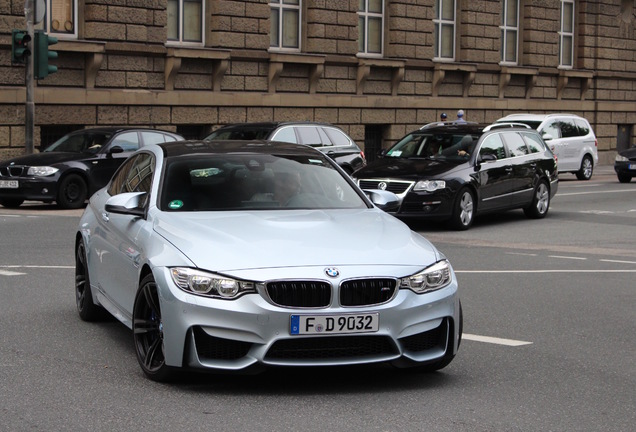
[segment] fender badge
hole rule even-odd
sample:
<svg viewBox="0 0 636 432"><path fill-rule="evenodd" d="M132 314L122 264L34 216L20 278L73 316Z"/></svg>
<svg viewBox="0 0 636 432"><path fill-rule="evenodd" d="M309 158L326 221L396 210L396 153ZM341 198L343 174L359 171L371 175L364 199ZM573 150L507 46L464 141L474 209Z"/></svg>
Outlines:
<svg viewBox="0 0 636 432"><path fill-rule="evenodd" d="M340 274L338 269L334 267L330 267L325 269L325 274L330 277L334 278L339 276L339 274Z"/></svg>

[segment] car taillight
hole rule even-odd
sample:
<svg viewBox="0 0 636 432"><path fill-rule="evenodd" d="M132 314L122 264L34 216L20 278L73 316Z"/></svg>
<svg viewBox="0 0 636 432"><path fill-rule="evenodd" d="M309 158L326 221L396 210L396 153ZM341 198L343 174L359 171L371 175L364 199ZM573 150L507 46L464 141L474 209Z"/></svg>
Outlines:
<svg viewBox="0 0 636 432"><path fill-rule="evenodd" d="M366 160L363 150L362 152L361 150L360 155L363 160Z"/></svg>
<svg viewBox="0 0 636 432"><path fill-rule="evenodd" d="M595 139L595 147L598 147L598 141L599 140Z"/></svg>

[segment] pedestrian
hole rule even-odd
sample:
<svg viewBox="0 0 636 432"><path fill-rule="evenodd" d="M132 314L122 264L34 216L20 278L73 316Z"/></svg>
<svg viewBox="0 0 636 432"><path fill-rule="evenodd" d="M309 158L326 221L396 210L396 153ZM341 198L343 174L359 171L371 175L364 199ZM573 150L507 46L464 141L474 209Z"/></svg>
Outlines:
<svg viewBox="0 0 636 432"><path fill-rule="evenodd" d="M440 116L440 120L443 122L447 121L447 114L443 112Z"/></svg>
<svg viewBox="0 0 636 432"><path fill-rule="evenodd" d="M456 123L466 123L466 121L464 118L464 112L461 108L457 113L457 118Z"/></svg>

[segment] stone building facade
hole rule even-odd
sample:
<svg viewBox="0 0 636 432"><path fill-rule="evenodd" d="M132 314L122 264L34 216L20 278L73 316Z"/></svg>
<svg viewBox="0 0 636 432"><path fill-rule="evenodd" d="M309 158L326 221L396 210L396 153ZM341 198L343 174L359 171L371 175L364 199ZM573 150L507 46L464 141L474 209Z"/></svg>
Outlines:
<svg viewBox="0 0 636 432"><path fill-rule="evenodd" d="M362 0L78 0L46 0L54 16L60 3L70 7L68 33L59 35L56 46L58 72L36 82L34 96L36 105L34 143L36 148L73 129L103 125L142 125L180 132L190 138L200 137L223 124L248 121L310 120L331 122L343 128L365 149L369 158L408 132L438 118L443 111L453 120L458 109L464 109L468 121L490 122L513 112L573 112L588 118L596 131L601 162L610 164L617 149L633 145L636 120L636 20L634 0ZM24 0L0 0L0 159L24 153L25 93L25 66L11 64L11 30L25 28ZM184 18L194 2L200 8L194 13L195 31L200 27L198 42L185 41L193 21L180 20L176 28L169 26L177 10ZM59 24L45 17L43 27L50 32ZM293 46L276 44L275 29ZM277 12L291 21L275 20ZM282 14L286 7L292 7L292 15Z"/></svg>

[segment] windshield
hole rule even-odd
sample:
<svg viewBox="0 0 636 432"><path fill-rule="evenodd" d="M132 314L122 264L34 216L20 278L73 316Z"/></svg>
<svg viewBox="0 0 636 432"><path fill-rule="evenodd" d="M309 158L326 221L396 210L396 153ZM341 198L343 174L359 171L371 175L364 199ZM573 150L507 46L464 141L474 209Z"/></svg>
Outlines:
<svg viewBox="0 0 636 432"><path fill-rule="evenodd" d="M461 162L466 160L473 152L479 137L478 135L464 134L446 134L414 133L408 135L387 151L387 157L406 158L419 158L442 159Z"/></svg>
<svg viewBox="0 0 636 432"><path fill-rule="evenodd" d="M83 153L89 153L94 154L98 152L104 144L106 144L111 138L113 134L107 133L83 133L66 135L46 148L43 152L60 152Z"/></svg>
<svg viewBox="0 0 636 432"><path fill-rule="evenodd" d="M199 154L195 156L188 155L169 158L166 165L160 202L160 209L166 211L212 211L245 209L256 210L287 209L355 209L368 207L359 192L324 156L296 156L261 154L235 154Z"/></svg>
<svg viewBox="0 0 636 432"><path fill-rule="evenodd" d="M265 140L271 132L271 129L257 128L234 128L230 129L220 129L213 132L204 139L205 141L222 140Z"/></svg>

